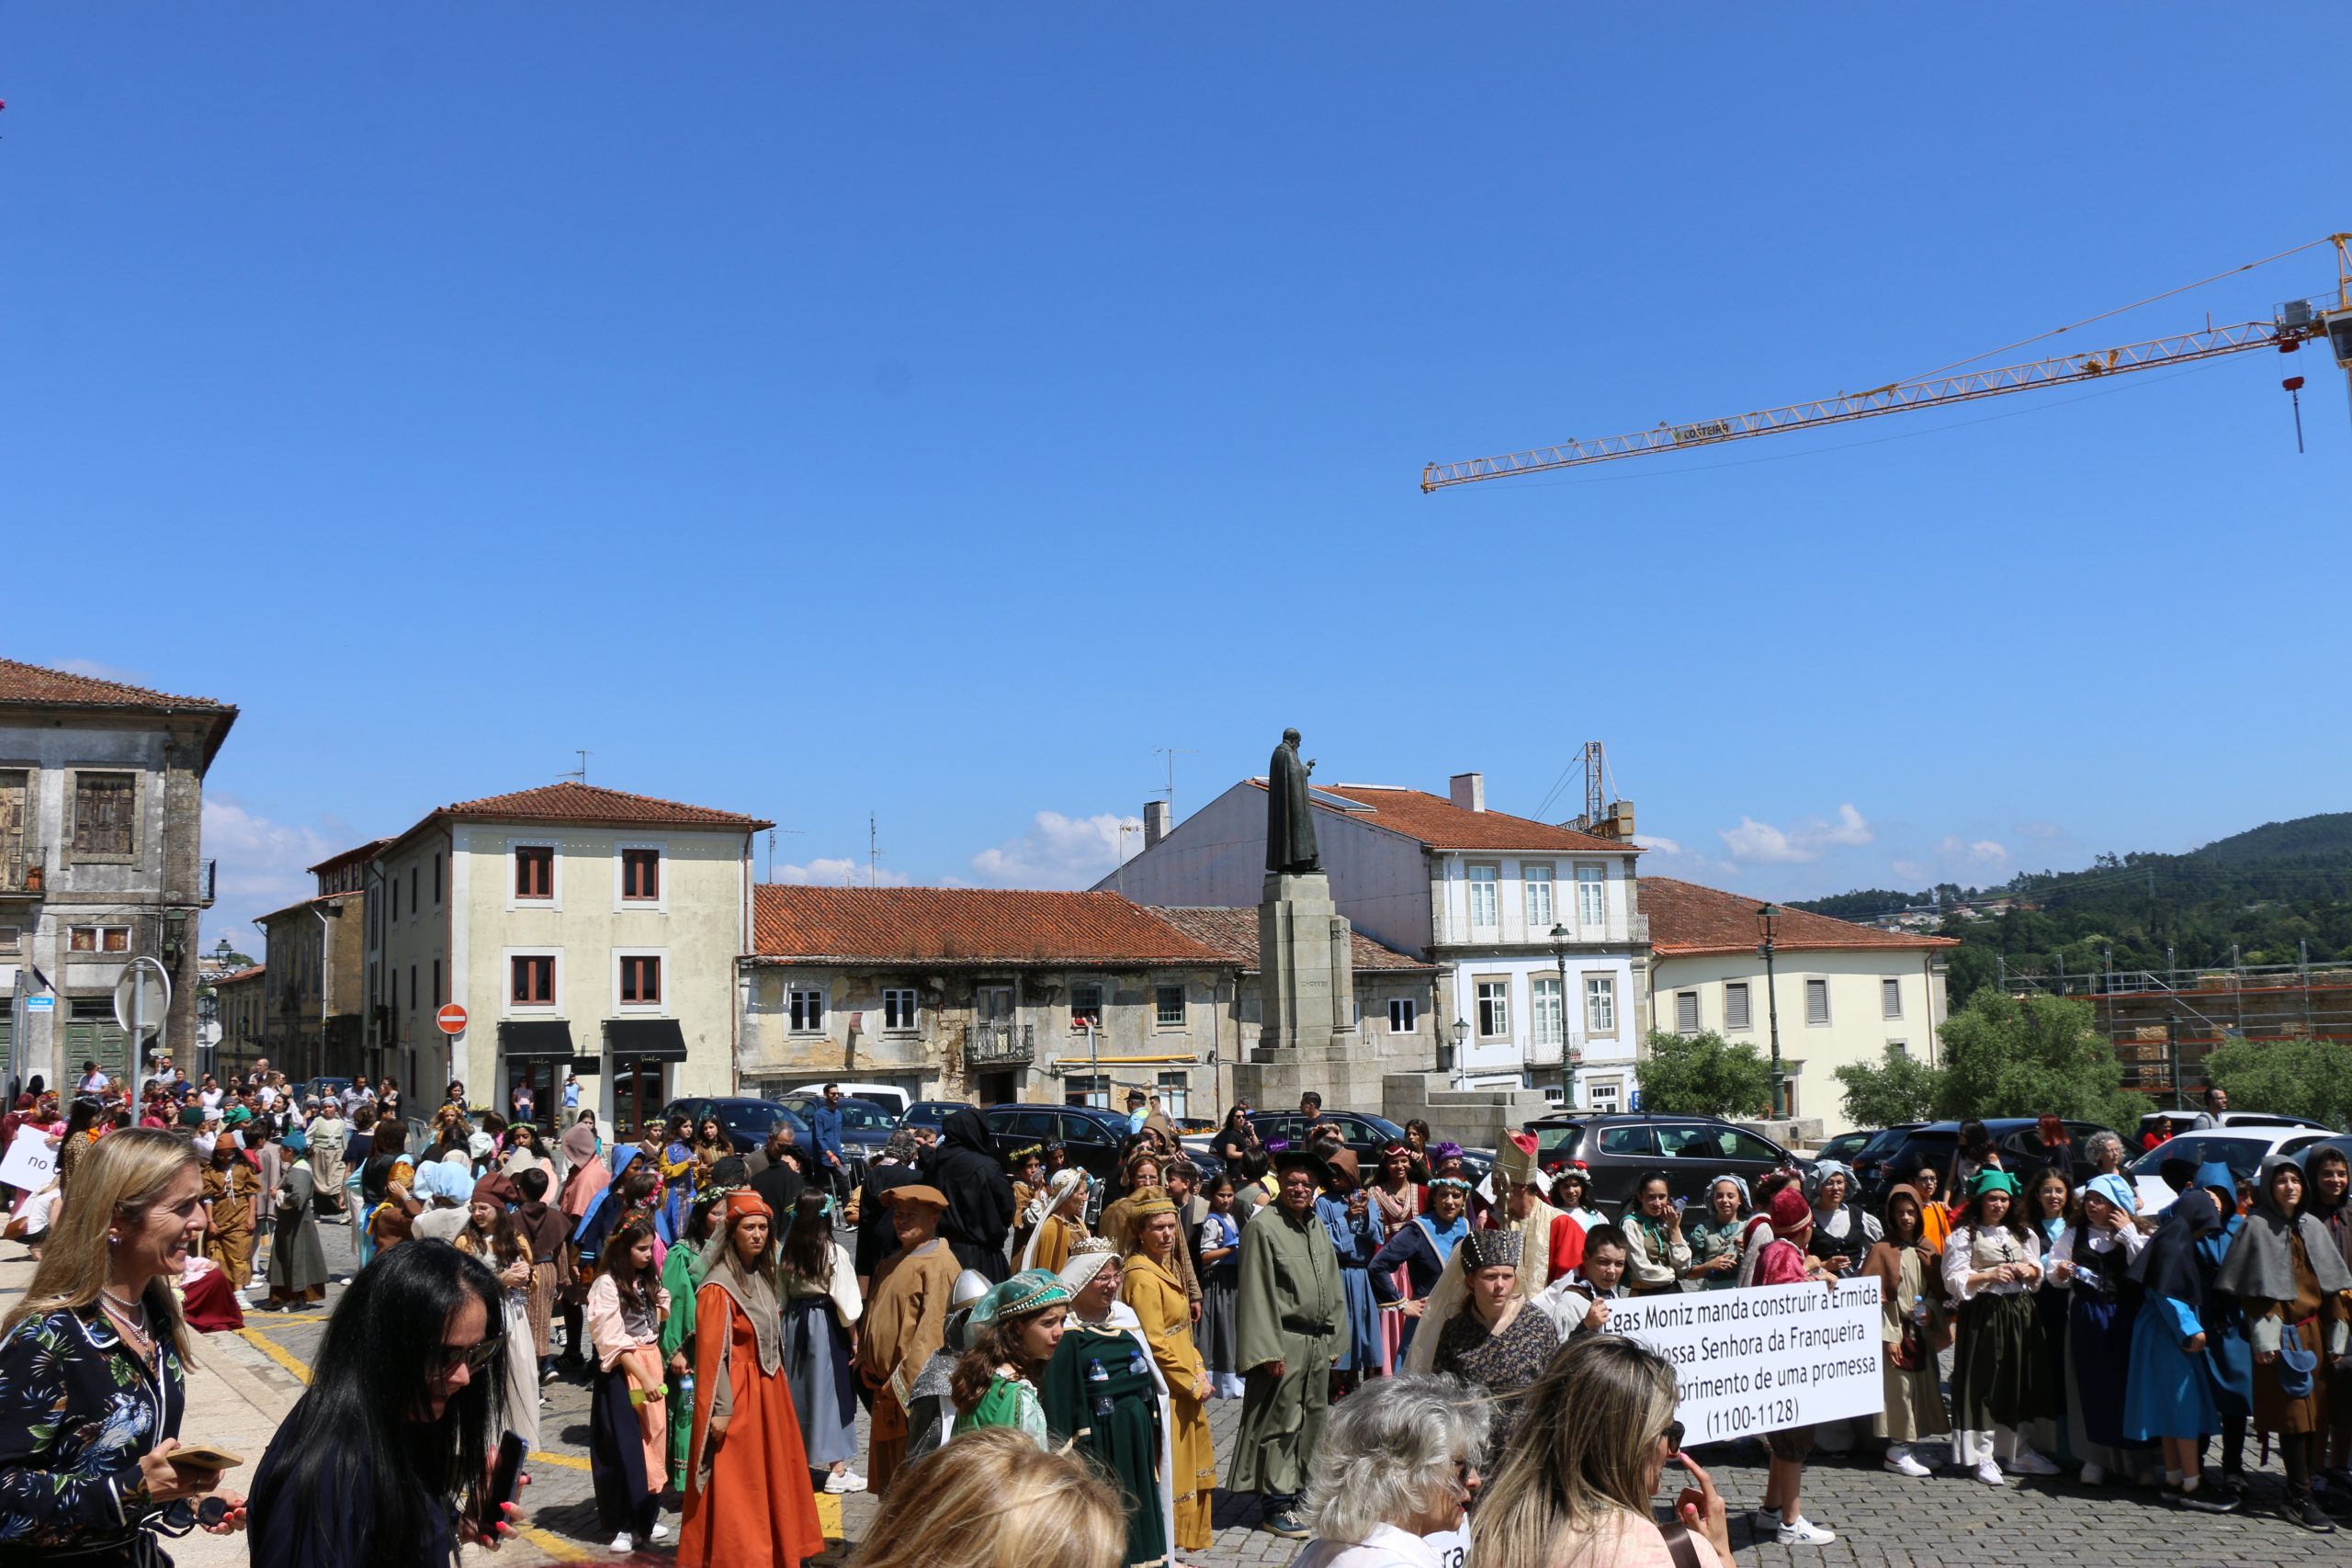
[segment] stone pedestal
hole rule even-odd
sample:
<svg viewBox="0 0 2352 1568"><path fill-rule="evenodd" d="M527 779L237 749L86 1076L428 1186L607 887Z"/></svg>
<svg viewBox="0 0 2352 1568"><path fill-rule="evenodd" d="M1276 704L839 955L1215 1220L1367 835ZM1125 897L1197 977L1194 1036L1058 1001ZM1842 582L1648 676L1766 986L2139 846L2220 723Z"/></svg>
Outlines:
<svg viewBox="0 0 2352 1568"><path fill-rule="evenodd" d="M1262 1013L1257 1055L1261 1061L1269 1051L1324 1047L1356 1040L1351 1017L1353 989L1351 923L1336 912L1326 873L1268 874L1259 911Z"/></svg>

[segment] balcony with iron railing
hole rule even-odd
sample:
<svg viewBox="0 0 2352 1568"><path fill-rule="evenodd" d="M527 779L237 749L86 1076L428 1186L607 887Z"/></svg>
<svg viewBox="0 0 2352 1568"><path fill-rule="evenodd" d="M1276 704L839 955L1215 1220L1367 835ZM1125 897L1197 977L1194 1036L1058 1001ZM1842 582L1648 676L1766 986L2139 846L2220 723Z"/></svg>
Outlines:
<svg viewBox="0 0 2352 1568"><path fill-rule="evenodd" d="M980 1022L972 1025L967 1034L965 1054L967 1064L978 1066L1002 1065L1025 1065L1035 1060L1035 1025L1000 1022Z"/></svg>

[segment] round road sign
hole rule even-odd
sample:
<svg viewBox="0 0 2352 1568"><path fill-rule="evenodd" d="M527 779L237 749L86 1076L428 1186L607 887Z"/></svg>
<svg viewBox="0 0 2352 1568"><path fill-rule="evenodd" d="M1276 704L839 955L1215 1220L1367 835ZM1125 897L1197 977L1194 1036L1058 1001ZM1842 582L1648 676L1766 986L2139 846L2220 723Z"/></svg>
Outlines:
<svg viewBox="0 0 2352 1568"><path fill-rule="evenodd" d="M460 1004L449 1003L441 1007L435 1016L436 1024L443 1033L454 1036L462 1033L466 1029L469 1016L466 1008Z"/></svg>

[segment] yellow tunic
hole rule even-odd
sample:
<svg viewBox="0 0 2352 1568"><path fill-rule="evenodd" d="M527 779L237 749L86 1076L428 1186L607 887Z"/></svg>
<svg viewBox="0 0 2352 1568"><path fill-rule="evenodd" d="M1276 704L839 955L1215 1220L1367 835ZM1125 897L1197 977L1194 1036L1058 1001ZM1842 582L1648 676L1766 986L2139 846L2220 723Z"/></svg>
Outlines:
<svg viewBox="0 0 2352 1568"><path fill-rule="evenodd" d="M880 1267L871 1282L858 1356L859 1374L875 1393L870 1432L869 1486L877 1495L887 1488L904 1458L908 1437L907 1406L912 1386L944 1342L950 1294L962 1266L945 1242L934 1239L910 1253L900 1251Z"/></svg>
<svg viewBox="0 0 2352 1568"><path fill-rule="evenodd" d="M1169 1478L1174 1509L1170 1533L1178 1551L1208 1551L1215 1542L1211 1514L1217 1471L1213 1440L1201 1389L1205 1367L1191 1336L1189 1303L1181 1282L1163 1266L1139 1253L1125 1261L1121 1297L1136 1314L1169 1391L1172 1427L1170 1445L1174 1473Z"/></svg>

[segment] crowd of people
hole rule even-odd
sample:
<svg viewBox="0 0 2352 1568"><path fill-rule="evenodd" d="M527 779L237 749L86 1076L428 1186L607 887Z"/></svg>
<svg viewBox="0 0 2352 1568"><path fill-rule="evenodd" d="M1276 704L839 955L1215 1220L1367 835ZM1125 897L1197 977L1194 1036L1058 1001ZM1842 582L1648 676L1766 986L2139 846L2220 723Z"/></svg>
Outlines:
<svg viewBox="0 0 2352 1568"><path fill-rule="evenodd" d="M544 1384L569 1372L590 1384L590 1475L616 1553L668 1541L695 1564L797 1562L823 1550L815 1496L873 1490L884 1504L861 1559L896 1562L889 1521L928 1516L965 1485L1035 1488L1077 1536L1115 1526L1115 1562L1182 1565L1211 1544L1216 1490L1250 1495L1260 1529L1305 1540L1308 1568L1427 1568L1430 1540L1471 1529L1481 1562L1536 1567L1729 1557L1725 1502L1683 1450L1669 1366L1611 1327L1628 1297L1873 1278L1880 1283L1885 1405L1867 1432L1890 1473L1926 1477L1925 1442L1946 1438L1962 1474L1991 1485L2073 1468L2087 1484L2145 1484L2187 1510L2244 1507L2248 1430L2282 1456L2284 1519L2316 1531L2352 1502L2352 1392L2335 1396L2352 1325L2352 1167L2330 1145L2240 1179L2222 1165L2167 1172L2177 1198L2147 1214L2114 1149L2092 1146L2080 1183L2062 1126L2024 1169L1972 1122L1949 1165L1900 1172L1874 1202L1835 1160L1714 1180L1688 1205L1663 1171L1641 1176L1620 1222L1597 1211L1584 1168L1543 1169L1532 1137L1510 1139L1483 1179L1419 1124L1365 1170L1310 1094L1299 1143L1266 1145L1237 1105L1212 1139L1223 1168L1206 1181L1170 1123L1136 1098L1115 1172L1092 1177L1054 1144L999 1155L977 1110L894 1137L860 1180L783 1120L763 1148L741 1154L713 1118L608 1134L567 1085L550 1127L471 1110L454 1082L415 1141L391 1081L314 1100L263 1067L229 1084L162 1078L132 1105L92 1069L64 1107L30 1084L12 1120L53 1136L56 1179L14 1205L41 1261L0 1340L0 1536L152 1564L158 1532L251 1528L254 1561L291 1568L437 1561L510 1529L512 1497L491 1495L487 1458L506 1432L537 1450ZM266 1309L321 1299L320 1224L349 1224L361 1265L331 1319L313 1382L261 1462L249 1503L174 1454L189 1332L232 1322L265 1235ZM1804 1468L1821 1432L1771 1431L1757 1537L1801 1546L1834 1540L1801 1508ZM1693 1479L1663 1524L1647 1508L1669 1461ZM1207 1413L1217 1398L1240 1403L1230 1450L1217 1454Z"/></svg>

